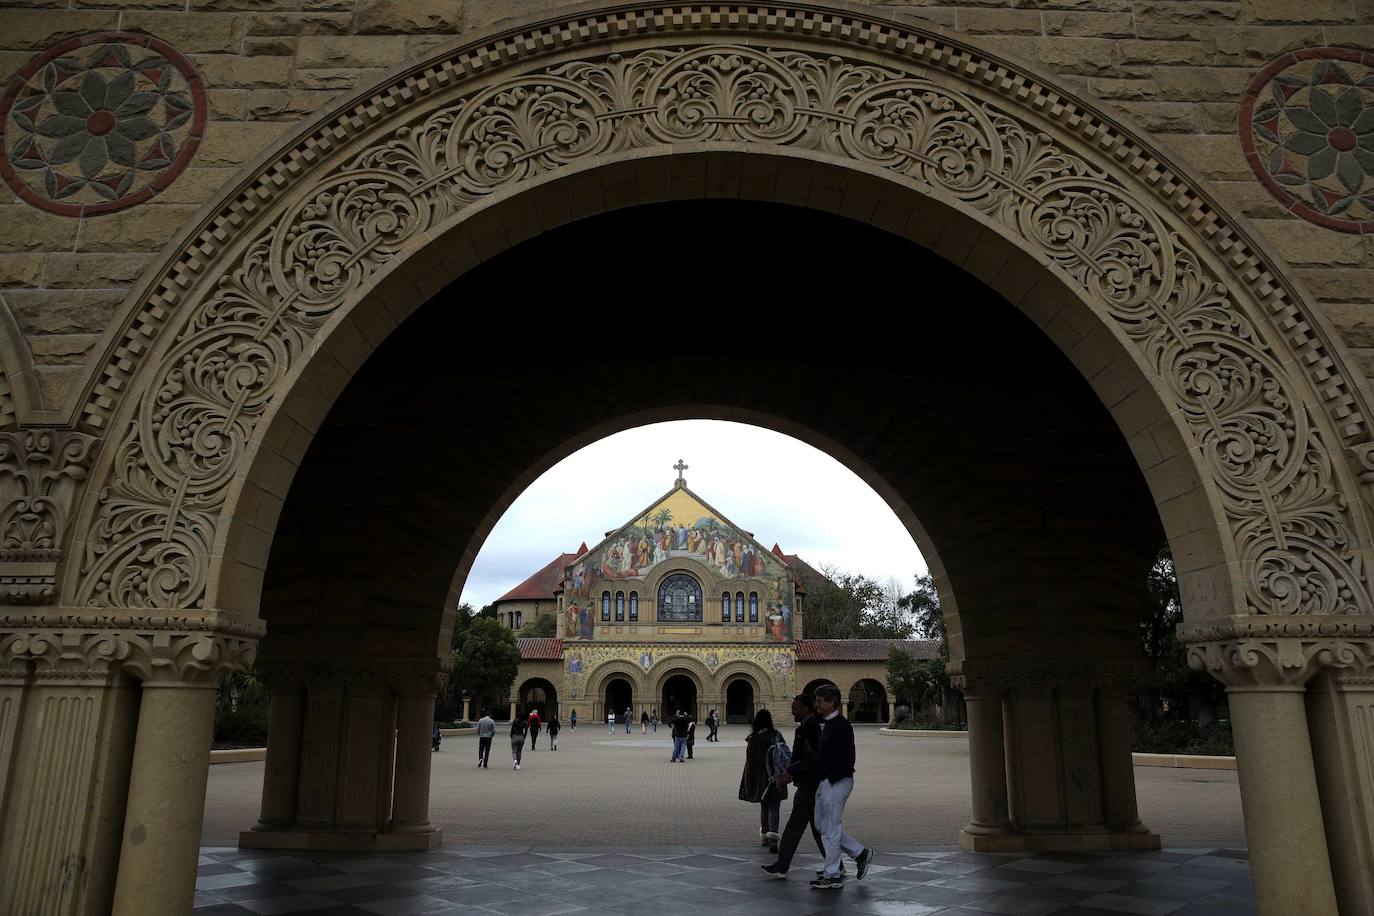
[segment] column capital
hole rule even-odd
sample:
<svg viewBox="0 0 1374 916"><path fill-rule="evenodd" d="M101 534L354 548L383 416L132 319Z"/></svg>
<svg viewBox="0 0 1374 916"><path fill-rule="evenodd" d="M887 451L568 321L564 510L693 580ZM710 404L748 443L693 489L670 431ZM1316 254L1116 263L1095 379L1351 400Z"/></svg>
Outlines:
<svg viewBox="0 0 1374 916"><path fill-rule="evenodd" d="M1039 690L1104 688L1123 689L1137 681L1143 672L1143 662L1132 659L1081 660L1070 659L966 659L950 662L947 668L952 684L968 696L983 697L1000 696L1011 690Z"/></svg>
<svg viewBox="0 0 1374 916"><path fill-rule="evenodd" d="M1207 672L1232 690L1301 690L1310 678L1327 669L1340 670L1343 676L1364 677L1374 675L1374 615L1255 615L1214 618L1178 626L1177 635L1187 646L1188 664L1195 670Z"/></svg>
<svg viewBox="0 0 1374 916"><path fill-rule="evenodd" d="M261 621L246 621L214 611L147 610L133 613L90 608L54 608L38 613L0 615L0 680L23 680L30 676L47 683L105 684L129 676L149 686L214 687L226 675L252 664L265 629Z"/></svg>

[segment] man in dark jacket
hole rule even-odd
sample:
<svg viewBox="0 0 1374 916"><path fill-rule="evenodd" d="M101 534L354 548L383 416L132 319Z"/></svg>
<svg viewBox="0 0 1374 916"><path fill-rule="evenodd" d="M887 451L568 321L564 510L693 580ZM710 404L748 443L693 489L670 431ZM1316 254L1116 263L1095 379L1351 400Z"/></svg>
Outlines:
<svg viewBox="0 0 1374 916"><path fill-rule="evenodd" d="M685 762L686 746L688 734L688 725L689 721L685 712L680 709L674 717L672 726L673 752L670 762Z"/></svg>
<svg viewBox="0 0 1374 916"><path fill-rule="evenodd" d="M785 878L803 833L809 823L817 847L824 857L825 849L821 835L814 822L814 808L817 779L815 773L817 762L817 750L821 732L819 722L813 714L814 700L810 694L802 693L792 699L792 714L798 723L792 746L792 761L778 780L780 785L795 783L795 789L791 811L780 841L777 862L761 867L770 877Z"/></svg>
<svg viewBox="0 0 1374 916"><path fill-rule="evenodd" d="M841 852L855 859L857 878L863 880L874 857L873 850L863 845L843 831L842 820L843 809L852 790L856 756L853 726L840 712L841 693L834 685L826 684L816 690L816 707L822 730L818 748L816 773L818 780L816 799L815 822L821 833L826 852L826 859L822 874L810 886L819 889L840 889L844 882L841 871Z"/></svg>

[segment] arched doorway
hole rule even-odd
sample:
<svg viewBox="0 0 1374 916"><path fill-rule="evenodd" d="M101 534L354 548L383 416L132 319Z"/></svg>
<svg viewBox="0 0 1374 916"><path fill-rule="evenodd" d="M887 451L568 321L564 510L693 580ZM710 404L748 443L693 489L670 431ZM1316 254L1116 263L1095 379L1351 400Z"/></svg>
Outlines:
<svg viewBox="0 0 1374 916"><path fill-rule="evenodd" d="M753 685L747 678L740 677L732 680L726 685L725 702L725 722L733 724L748 723L752 721L755 700Z"/></svg>
<svg viewBox="0 0 1374 916"><path fill-rule="evenodd" d="M85 428L111 431L75 526L89 562L69 562L63 605L207 612L188 636L211 645L175 675L213 679L252 660L261 610L272 631L262 648L287 667L308 658L371 658L383 625L395 660L366 672L377 679L441 677L445 598L482 533L484 513L532 478L560 444L681 404L741 417L760 411L860 466L911 526L945 544L970 542L943 500L983 499L977 474L953 460L962 486L933 492L905 449L874 443L873 404L895 429L919 380L849 374L750 391L732 363L675 365L693 389L665 397L659 389L567 424L534 422L527 442L504 436L453 480L467 492L408 503L402 492L415 475L377 483L369 513L338 505L337 490L365 491L346 473L327 486L320 441L358 442L383 413L366 403L321 420L380 340L424 300L492 252L577 215L670 194L798 200L901 232L964 264L1033 319L1096 394L1096 415L1079 401L1043 400L1049 411L994 396L967 416L1006 412L996 462L1062 474L1022 516L988 498L968 518L1009 541L953 555L938 576L962 627L953 647L956 676L985 698L971 720L972 742L1003 733L998 683L1120 674L1126 654L1072 639L1106 617L1123 622L1112 593L1125 560L1100 567L1103 591L1063 590L1054 572L1022 587L1055 606L1036 645L1065 648L1053 668L1031 664L1006 583L983 580L976 566L998 566L1010 581L1038 572L1032 550L1058 495L1061 509L1111 497L1114 472L1136 507L1141 475L1154 490L1142 531L1154 535L1162 519L1182 556L1194 661L1239 686L1303 684L1318 666L1349 665L1350 652L1304 652L1334 611L1369 612L1367 528L1359 485L1369 423L1356 376L1279 265L1164 156L1069 90L934 32L845 9L786 8L788 60L765 51L775 25L698 7L675 17L624 15L607 28L552 22L463 54L412 68L314 120L242 178L160 259L111 332L107 361L92 374ZM675 54L731 39L752 72L777 73L778 92L803 76L865 66L862 92L819 94L797 82L797 101L742 95L729 103L811 121L775 125L728 115L662 125L654 104L608 111L596 95L551 110L587 113L587 130L545 125L521 154L498 142L465 174L462 137L454 159L394 169L366 165L445 146L412 141L414 125L503 104L496 80L536 79L554 54L601 69L646 48L685 72ZM1301 691L1270 691L1237 700L1237 735L1264 736L1278 713L1290 746L1339 762L1343 739L1324 732L1309 741ZM856 118L806 102L820 96L884 118L925 93L960 122L958 151L905 148L911 139L946 144L945 133L882 123L861 131ZM1292 792L1247 791L1257 822L1297 823L1305 837L1323 836L1314 772L1304 764ZM386 693L376 705L407 710L396 755L419 761L423 682ZM432 472L423 452L451 452L430 428L388 444L411 471ZM376 581L361 545L384 544L417 572L400 585ZM1254 786L1292 785L1295 754L1253 754ZM1251 841L1257 873L1281 874L1285 845L1257 830ZM1077 428L1083 436L1057 452L1082 463L1054 469L1037 449ZM118 661L140 679L168 674L151 650ZM1274 643L1236 669L1234 646L1257 633ZM814 409L827 400L865 407L862 423ZM337 598L356 627L314 628ZM411 505L427 524L393 525L380 509ZM1283 615L1284 626L1250 632L1232 617ZM131 873L151 873L148 847L126 849ZM1295 900L1330 899L1328 889L1292 886ZM1037 418L1063 410L1052 423L1017 425L1017 406ZM1118 650L1131 645L1120 627L1097 630ZM422 826L424 806L413 798L400 820ZM264 830L291 816L274 809L264 793ZM484 404L501 397L485 386L464 395ZM1048 156L1043 168L1008 149ZM554 179L580 168L574 190ZM712 148L695 159L672 145ZM136 558L157 555L156 576Z"/></svg>
<svg viewBox="0 0 1374 916"><path fill-rule="evenodd" d="M617 723L622 723L627 710L633 710L634 704L633 687L628 679L621 677L615 677L606 683L602 699L602 708L600 718L604 721L608 713L614 712Z"/></svg>
<svg viewBox="0 0 1374 916"><path fill-rule="evenodd" d="M879 682L872 679L861 679L851 687L847 700L847 715L853 722L884 723L889 720L889 710L886 688Z"/></svg>
<svg viewBox="0 0 1374 916"><path fill-rule="evenodd" d="M665 719L671 718L679 711L685 711L691 719L699 719L697 704L697 686L695 681L690 675L678 673L670 675L664 682L660 698L660 706L661 716Z"/></svg>
<svg viewBox="0 0 1374 916"><path fill-rule="evenodd" d="M558 714L558 700L556 688L548 680L541 678L532 678L523 683L518 691L517 704L517 712L527 715L534 710L538 710L542 719L546 722Z"/></svg>

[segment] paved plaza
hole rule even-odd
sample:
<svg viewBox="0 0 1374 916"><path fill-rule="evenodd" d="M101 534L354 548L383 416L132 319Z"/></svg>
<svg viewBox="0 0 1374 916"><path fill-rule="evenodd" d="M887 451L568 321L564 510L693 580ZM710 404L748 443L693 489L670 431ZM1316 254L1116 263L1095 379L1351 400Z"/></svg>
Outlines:
<svg viewBox="0 0 1374 916"><path fill-rule="evenodd" d="M549 751L545 735L518 772L512 771L507 742L497 738L489 770L475 769L476 738L448 738L434 760L432 817L445 830L445 847L423 854L272 852L234 848L238 830L255 820L263 764L212 766L196 899L196 914L501 914L527 916L561 913L701 913L802 914L826 912L952 916L993 913L1072 916L1115 913L1197 915L1254 911L1235 772L1136 768L1142 818L1166 840L1162 853L968 854L950 845L969 814L967 742L963 737L895 738L861 726L857 731L860 773L845 821L852 833L881 851L880 861L863 883L852 881L840 892L812 891L806 884L820 860L807 838L787 882L768 880L757 869L772 857L755 845L757 809L736 800L743 750L743 727L726 727L719 744L697 743L694 761L671 765L669 738L586 726L563 734L558 752Z"/></svg>
<svg viewBox="0 0 1374 916"><path fill-rule="evenodd" d="M443 829L445 844L735 846L755 841L758 809L736 799L744 756L744 726L725 726L720 744L697 741L694 761L670 764L671 741L664 728L656 735L625 734L622 727L611 737L603 725L563 731L558 752L549 752L544 734L535 753L526 746L522 770L512 771L507 739L498 734L488 770L475 770L476 737L447 738L433 760L430 819ZM875 726L856 728L859 773L844 819L855 835L880 847L944 846L952 843L971 811L966 738L956 737L907 738L881 736ZM1245 846L1236 772L1136 767L1135 772L1142 820L1171 846L1227 848ZM233 846L241 829L257 819L263 769L261 762L211 766L202 846Z"/></svg>

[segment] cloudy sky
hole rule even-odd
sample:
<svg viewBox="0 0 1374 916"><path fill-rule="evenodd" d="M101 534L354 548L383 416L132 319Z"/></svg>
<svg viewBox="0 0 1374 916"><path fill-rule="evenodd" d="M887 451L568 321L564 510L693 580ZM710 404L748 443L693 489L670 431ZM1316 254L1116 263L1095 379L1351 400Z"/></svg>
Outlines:
<svg viewBox="0 0 1374 916"><path fill-rule="evenodd" d="M741 424L717 421L679 421L641 427L605 438L578 451L549 470L517 498L483 545L464 587L462 601L478 608L496 599L563 552L575 551L583 540L591 547L673 487L679 457L689 466L685 474L688 486L727 518L752 533L768 549L776 542L788 553L796 553L814 566L829 565L885 581L894 577L906 590L927 568L913 540L883 499L856 475L825 453L780 433Z"/></svg>

